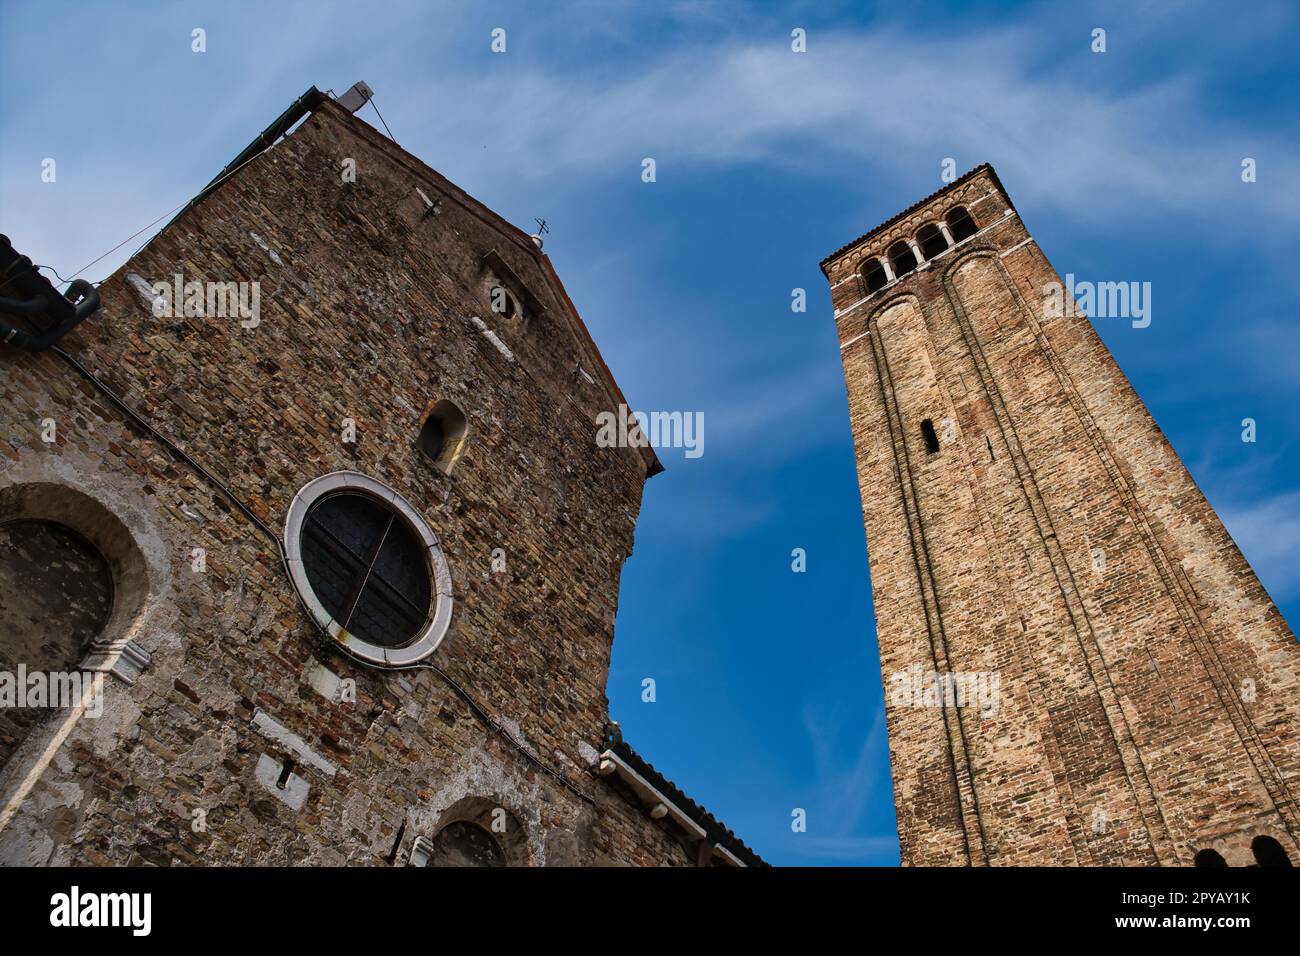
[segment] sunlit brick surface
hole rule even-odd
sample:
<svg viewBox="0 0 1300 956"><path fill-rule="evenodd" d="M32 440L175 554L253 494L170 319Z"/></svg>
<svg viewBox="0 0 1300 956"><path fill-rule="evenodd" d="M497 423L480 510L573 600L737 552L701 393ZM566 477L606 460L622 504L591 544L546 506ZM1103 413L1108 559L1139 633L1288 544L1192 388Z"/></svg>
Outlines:
<svg viewBox="0 0 1300 956"><path fill-rule="evenodd" d="M823 263L832 287L856 449L882 666L902 860L908 864L1187 865L1200 849L1215 848L1233 865L1253 863L1248 845L1256 835L1273 836L1300 863L1300 649L1278 611L1085 316L1044 318L1044 287L1061 281L1016 214L991 170L983 166ZM859 274L864 263L959 205L969 209L981 231L870 296ZM891 676L918 666L928 673L993 673L999 678L999 709L921 706L891 699ZM942 446L928 455L921 430L925 419L933 421Z"/></svg>

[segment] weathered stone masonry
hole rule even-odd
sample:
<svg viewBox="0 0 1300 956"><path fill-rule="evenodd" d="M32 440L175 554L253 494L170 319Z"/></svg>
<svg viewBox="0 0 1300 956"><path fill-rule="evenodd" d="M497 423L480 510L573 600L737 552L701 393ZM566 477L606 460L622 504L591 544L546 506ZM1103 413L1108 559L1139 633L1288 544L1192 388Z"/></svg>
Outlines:
<svg viewBox="0 0 1300 956"><path fill-rule="evenodd" d="M1300 821L1300 650L1284 620L1086 317L1047 317L1043 291L1060 278L1031 238L991 167L982 166L835 253L821 264L831 286L848 393L873 585L902 858L907 864L1187 864L1211 850L1233 865L1252 863L1252 844L1274 844L1296 861ZM928 674L994 674L1000 679L998 708L914 706L894 678L914 668ZM948 233L914 271L874 266L900 241L913 245L930 223ZM953 237L944 218L961 207L973 217L974 235Z"/></svg>
<svg viewBox="0 0 1300 956"><path fill-rule="evenodd" d="M547 260L527 236L328 98L301 125L182 215L101 286L102 307L59 346L231 492L225 494L119 408L57 353L4 351L0 358L0 517L63 522L104 553L118 584L107 632L122 657L98 720L59 711L18 741L0 775L0 861L6 864L398 864L437 855L439 834L451 823L489 825L502 810L508 832L492 831L508 864L680 864L759 859L702 810L704 840L647 813L644 796L597 770L607 742L607 680L620 571L631 552L644 479L658 467L649 449L596 447L594 419L623 400ZM382 672L362 666L324 641L301 606L265 528L279 535L294 494L311 480L335 471L360 472L398 491L435 531L449 567L454 604L451 629L428 662L443 671ZM245 328L238 317L155 317L147 286L179 274L188 282L260 282L260 322ZM424 419L444 399L463 411L469 432L450 475L414 447ZM490 290L508 287L520 312L509 317L490 311ZM347 680L355 681L355 703L338 699ZM355 161L355 183L341 177L343 160Z"/></svg>

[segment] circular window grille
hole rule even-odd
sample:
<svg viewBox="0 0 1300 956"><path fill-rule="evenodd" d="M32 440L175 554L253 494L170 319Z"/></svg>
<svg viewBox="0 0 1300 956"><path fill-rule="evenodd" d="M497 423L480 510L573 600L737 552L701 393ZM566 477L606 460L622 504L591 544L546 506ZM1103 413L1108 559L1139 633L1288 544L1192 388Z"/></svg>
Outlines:
<svg viewBox="0 0 1300 956"><path fill-rule="evenodd" d="M418 661L434 652L449 627L452 609L451 578L436 535L402 497L379 482L354 472L336 472L314 480L299 491L290 508L285 535L290 574L313 617L351 654L366 662L398 667Z"/></svg>

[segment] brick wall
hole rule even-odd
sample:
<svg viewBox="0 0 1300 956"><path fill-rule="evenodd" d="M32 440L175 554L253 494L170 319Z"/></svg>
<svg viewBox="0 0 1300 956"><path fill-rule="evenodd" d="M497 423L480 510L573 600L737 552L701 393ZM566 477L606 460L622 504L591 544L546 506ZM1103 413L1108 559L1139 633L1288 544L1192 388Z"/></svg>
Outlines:
<svg viewBox="0 0 1300 956"><path fill-rule="evenodd" d="M1299 860L1300 651L1284 620L1086 317L1046 317L1043 289L1060 278L1027 232L990 168L983 167L827 259L847 385L870 560L903 862L913 864L1188 864L1199 849L1216 848L1233 864L1249 863L1251 838L1271 835ZM865 262L960 205L969 209L981 231L899 280L868 295L860 272ZM892 677L910 671L997 675L997 713L970 706L912 706ZM920 426L928 418L936 427L941 449L928 453Z"/></svg>
<svg viewBox="0 0 1300 956"><path fill-rule="evenodd" d="M630 553L643 483L653 455L595 445L595 415L621 400L547 266L524 235L329 101L295 131L184 215L102 285L103 308L61 345L220 481L276 534L297 489L324 473L349 469L379 479L411 501L442 541L456 601L451 630L431 660L568 785L540 769L484 724L448 683L429 671L379 674L326 647L295 596L272 542L223 494L138 428L54 353L7 353L0 360L0 489L42 484L92 498L129 528L143 586L129 596L129 633L153 658L134 685L110 680L104 715L94 720L59 713L5 766L0 794L36 780L0 837L0 859L7 863L379 864L404 859L415 836L431 836L445 810L468 797L488 798L526 832L521 851L530 863L685 863L690 858L675 837L589 772L586 764L604 736L605 692L621 566ZM155 317L141 286L177 274L187 281L260 282L260 323L245 329L238 318ZM443 474L412 447L424 417L440 398L454 401L469 419L469 443L452 475ZM521 320L491 314L483 258L494 251L537 300ZM335 700L338 680L356 680L356 702ZM478 315L512 354L508 357L469 317ZM58 424L54 443L40 439L46 418ZM356 182L342 181L343 160L355 160ZM355 423L356 443L342 441L345 418ZM492 570L496 548L505 549L506 571ZM195 549L204 549L206 570L194 571ZM439 206L430 216L417 187Z"/></svg>

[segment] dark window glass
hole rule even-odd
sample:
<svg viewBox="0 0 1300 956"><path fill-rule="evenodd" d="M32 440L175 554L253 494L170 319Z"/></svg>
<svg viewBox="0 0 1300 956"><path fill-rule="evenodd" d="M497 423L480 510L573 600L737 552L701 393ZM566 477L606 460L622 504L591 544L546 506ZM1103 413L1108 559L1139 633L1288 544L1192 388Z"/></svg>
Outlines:
<svg viewBox="0 0 1300 956"><path fill-rule="evenodd" d="M460 409L445 398L437 403L424 422L415 446L445 474L450 474L461 455L468 427L466 417Z"/></svg>
<svg viewBox="0 0 1300 956"><path fill-rule="evenodd" d="M446 446L446 434L443 422L437 415L430 415L422 428L417 440L417 448L430 459L435 462L440 461Z"/></svg>
<svg viewBox="0 0 1300 956"><path fill-rule="evenodd" d="M487 830L473 823L456 821L443 828L432 841L433 845L427 865L431 867L499 867L505 865L504 853L495 839Z"/></svg>
<svg viewBox="0 0 1300 956"><path fill-rule="evenodd" d="M491 293L491 303L492 311L502 315L506 318L515 318L519 313L517 302L512 293L503 286L494 286Z"/></svg>
<svg viewBox="0 0 1300 956"><path fill-rule="evenodd" d="M890 248L889 257L896 277L900 277L916 269L918 264L910 246L900 241Z"/></svg>
<svg viewBox="0 0 1300 956"><path fill-rule="evenodd" d="M863 275L868 293L874 292L887 284L888 280L884 267L878 259L870 259L863 268Z"/></svg>
<svg viewBox="0 0 1300 956"><path fill-rule="evenodd" d="M1258 836L1252 841L1251 848L1257 865L1261 867L1291 867L1292 863L1279 841L1272 837L1266 836Z"/></svg>
<svg viewBox="0 0 1300 956"><path fill-rule="evenodd" d="M310 586L323 607L345 629L372 644L388 647L404 646L419 634L428 620L431 602L430 570L424 544L398 512L389 505L368 495L345 491L326 496L312 507L303 525L302 561Z"/></svg>
<svg viewBox="0 0 1300 956"><path fill-rule="evenodd" d="M918 232L917 238L923 254L927 260L931 259L940 254L948 248L947 240L940 229L934 224L928 224Z"/></svg>
<svg viewBox="0 0 1300 956"><path fill-rule="evenodd" d="M958 206L949 213L946 219L955 241L959 242L975 234L978 230L976 224L966 209Z"/></svg>
<svg viewBox="0 0 1300 956"><path fill-rule="evenodd" d="M926 449L927 454L936 454L939 450L939 441L932 422L930 419L924 419L921 424L921 428Z"/></svg>

